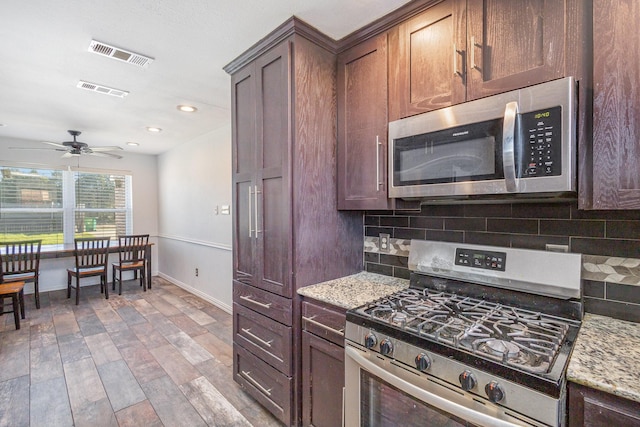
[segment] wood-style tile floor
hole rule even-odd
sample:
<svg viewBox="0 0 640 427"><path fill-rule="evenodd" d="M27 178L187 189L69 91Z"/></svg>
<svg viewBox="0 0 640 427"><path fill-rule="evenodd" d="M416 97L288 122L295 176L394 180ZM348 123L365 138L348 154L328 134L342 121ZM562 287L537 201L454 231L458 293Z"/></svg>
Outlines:
<svg viewBox="0 0 640 427"><path fill-rule="evenodd" d="M144 293L135 281L125 282L122 297L111 291L107 301L96 286L82 287L80 305L74 305L75 298L66 299L66 291L55 291L41 294L41 309L36 310L32 295L26 295L26 319L21 322L21 330L15 330L12 314L0 316L0 426L262 426L280 426L278 422L232 380L232 317L228 313L160 278L154 277L152 289Z"/></svg>

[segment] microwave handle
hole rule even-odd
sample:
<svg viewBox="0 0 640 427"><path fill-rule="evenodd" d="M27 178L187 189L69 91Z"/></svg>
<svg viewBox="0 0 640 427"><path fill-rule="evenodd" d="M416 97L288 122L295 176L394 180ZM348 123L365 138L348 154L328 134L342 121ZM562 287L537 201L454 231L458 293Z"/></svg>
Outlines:
<svg viewBox="0 0 640 427"><path fill-rule="evenodd" d="M516 122L518 111L518 103L514 101L507 104L505 110L503 122L503 132L502 143L503 151L502 155L503 159L503 169L506 187L507 192L513 193L518 191L518 181L516 177L515 152Z"/></svg>

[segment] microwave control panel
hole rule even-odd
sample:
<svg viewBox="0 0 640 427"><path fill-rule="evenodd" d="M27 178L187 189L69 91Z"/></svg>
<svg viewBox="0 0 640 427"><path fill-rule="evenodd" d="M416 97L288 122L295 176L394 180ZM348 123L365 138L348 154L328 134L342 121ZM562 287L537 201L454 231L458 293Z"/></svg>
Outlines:
<svg viewBox="0 0 640 427"><path fill-rule="evenodd" d="M461 248L456 248L455 263L457 265L468 267L500 271L505 271L506 263L506 253L502 252L487 251L483 251Z"/></svg>
<svg viewBox="0 0 640 427"><path fill-rule="evenodd" d="M561 107L557 107L520 114L523 143L521 157L521 170L519 175L523 178L532 177L555 176L561 175L562 148Z"/></svg>

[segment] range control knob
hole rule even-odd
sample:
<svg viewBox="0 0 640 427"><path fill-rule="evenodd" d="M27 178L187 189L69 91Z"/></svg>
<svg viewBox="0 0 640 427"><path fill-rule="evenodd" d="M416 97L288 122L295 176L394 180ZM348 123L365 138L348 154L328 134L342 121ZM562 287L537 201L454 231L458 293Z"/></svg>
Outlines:
<svg viewBox="0 0 640 427"><path fill-rule="evenodd" d="M485 385L485 391L490 401L497 403L504 399L505 394L503 388L497 381L492 381Z"/></svg>
<svg viewBox="0 0 640 427"><path fill-rule="evenodd" d="M366 334L365 339L365 343L364 343L366 348L374 348L377 343L377 338L375 334L371 332L370 332Z"/></svg>
<svg viewBox="0 0 640 427"><path fill-rule="evenodd" d="M465 391L469 391L476 387L477 381L475 375L470 372L472 371L466 370L460 374L459 379L460 383L462 387Z"/></svg>
<svg viewBox="0 0 640 427"><path fill-rule="evenodd" d="M415 362L416 368L420 371L424 371L429 369L431 365L431 362L428 356L424 353L419 353L415 358Z"/></svg>
<svg viewBox="0 0 640 427"><path fill-rule="evenodd" d="M380 350L381 354L386 355L390 355L393 351L393 345L391 341L387 338L386 338L381 341L380 346Z"/></svg>

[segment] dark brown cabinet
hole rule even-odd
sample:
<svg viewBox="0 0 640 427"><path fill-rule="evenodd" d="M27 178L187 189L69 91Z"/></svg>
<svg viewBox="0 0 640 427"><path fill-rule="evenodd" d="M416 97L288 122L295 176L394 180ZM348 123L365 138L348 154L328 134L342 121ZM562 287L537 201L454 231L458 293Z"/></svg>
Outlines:
<svg viewBox="0 0 640 427"><path fill-rule="evenodd" d="M290 211L285 207L288 175L287 142L288 73L289 47L285 42L268 52L232 76L233 97L232 108L235 115L233 130L234 148L234 168L233 181L235 214L234 219L235 252L234 263L234 276L237 281L258 287L286 297L291 297L292 291L290 279L287 269L289 254L282 242L288 239L288 227Z"/></svg>
<svg viewBox="0 0 640 427"><path fill-rule="evenodd" d="M389 115L391 121L423 112L535 84L565 76L565 24L567 20L567 2L551 0L514 1L510 0L485 0L481 1L447 0L428 9L394 28L390 33L390 95Z"/></svg>
<svg viewBox="0 0 640 427"><path fill-rule="evenodd" d="M640 209L640 125L640 110L637 103L640 98L640 38L637 33L637 24L640 20L640 3L632 1L606 0L593 0L593 136L592 149L587 143L583 147L580 166L581 174L580 207L587 209Z"/></svg>
<svg viewBox="0 0 640 427"><path fill-rule="evenodd" d="M465 101L466 95L465 86L466 74L466 17L464 0L446 0L422 12L392 29L389 33L389 122L405 117Z"/></svg>
<svg viewBox="0 0 640 427"><path fill-rule="evenodd" d="M301 360L300 299L295 292L297 288L351 274L362 269L362 218L360 214L338 211L335 197L336 179L336 59L332 41L296 18L292 18L225 68L232 75L233 241L234 380L286 425L301 424L300 371Z"/></svg>
<svg viewBox="0 0 640 427"><path fill-rule="evenodd" d="M630 427L636 427L640 426L640 403L621 398L610 394L569 382L569 427L579 427L586 426L590 427L603 426Z"/></svg>
<svg viewBox="0 0 640 427"><path fill-rule="evenodd" d="M316 303L304 301L303 306L302 324L303 330L302 339L303 426L326 427L341 426L342 418L344 378L344 331L346 320L345 310Z"/></svg>
<svg viewBox="0 0 640 427"><path fill-rule="evenodd" d="M338 55L337 94L338 104L338 150L337 154L338 174L338 209L384 209L391 208L391 200L387 198L387 54L387 42L386 33L366 41Z"/></svg>

